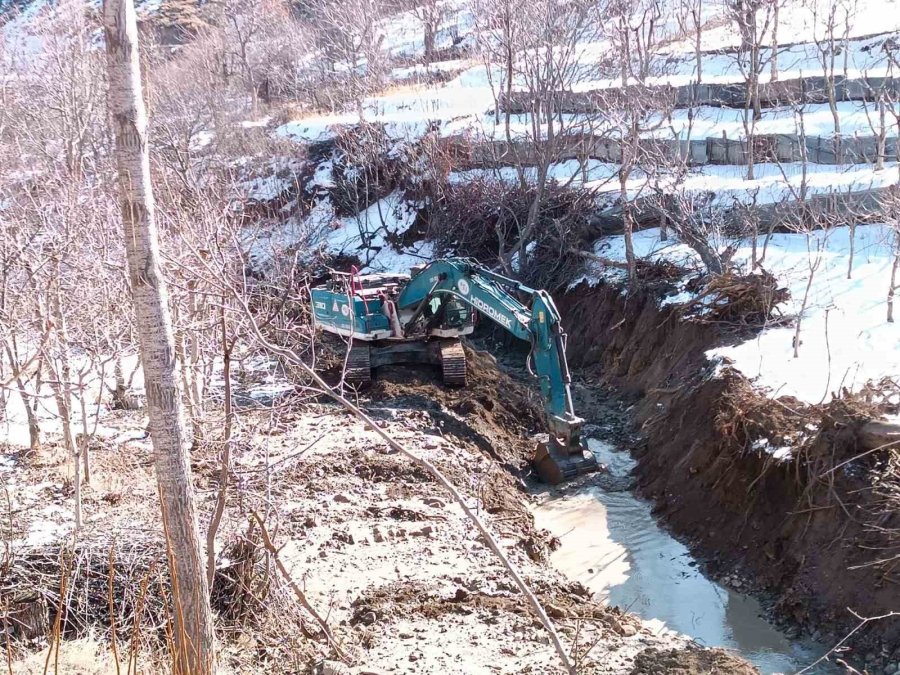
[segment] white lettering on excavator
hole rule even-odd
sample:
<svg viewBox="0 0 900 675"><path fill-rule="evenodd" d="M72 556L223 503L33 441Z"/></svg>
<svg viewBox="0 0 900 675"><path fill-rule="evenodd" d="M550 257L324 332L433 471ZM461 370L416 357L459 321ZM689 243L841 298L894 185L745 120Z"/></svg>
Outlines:
<svg viewBox="0 0 900 675"><path fill-rule="evenodd" d="M317 309L326 310L327 306L325 302L317 301L315 303L315 308Z"/></svg>
<svg viewBox="0 0 900 675"><path fill-rule="evenodd" d="M474 296L471 300L473 306L480 311L496 321L508 329L511 329L512 325L512 319L499 312L496 308L492 307L479 298Z"/></svg>

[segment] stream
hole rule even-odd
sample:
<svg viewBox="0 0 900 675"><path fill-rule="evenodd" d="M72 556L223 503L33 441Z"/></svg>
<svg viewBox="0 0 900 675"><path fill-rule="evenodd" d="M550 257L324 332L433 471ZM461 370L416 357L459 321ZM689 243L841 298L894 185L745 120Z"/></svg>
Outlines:
<svg viewBox="0 0 900 675"><path fill-rule="evenodd" d="M751 597L728 589L705 577L688 549L660 527L651 513L651 504L638 498L626 486L635 462L626 451L618 451L607 443L592 439L588 443L599 461L609 468L609 488L591 486L575 494L549 498L534 509L536 524L552 532L562 543L550 560L567 577L580 582L607 602L637 615L660 630L669 629L689 636L703 646L732 649L758 667L763 674L794 673L815 661L826 650L823 646L807 641L790 639L764 619L761 604ZM819 674L841 672L835 667L824 663L807 672Z"/></svg>

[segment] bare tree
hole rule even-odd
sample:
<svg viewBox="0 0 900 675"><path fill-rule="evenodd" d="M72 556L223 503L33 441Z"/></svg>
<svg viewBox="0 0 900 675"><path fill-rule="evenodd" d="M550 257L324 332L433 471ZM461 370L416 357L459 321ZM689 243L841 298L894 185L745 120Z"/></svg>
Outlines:
<svg viewBox="0 0 900 675"><path fill-rule="evenodd" d="M174 671L183 674L210 675L216 671L215 639L208 584L203 568L188 449L175 368L174 343L168 306L166 281L161 274L146 134L147 119L141 85L136 18L132 0L104 0L103 11L110 86L109 107L116 143L125 245L146 386L150 434L154 449L164 528L171 548L170 569L173 586L175 638Z"/></svg>
<svg viewBox="0 0 900 675"><path fill-rule="evenodd" d="M890 276L886 301L887 309L886 321L890 323L894 323L894 301L897 290L900 286L900 278L898 278L898 270L900 270L900 195L895 184L888 198L886 206L886 211L891 228L891 236L890 249L892 253L892 259Z"/></svg>
<svg viewBox="0 0 900 675"><path fill-rule="evenodd" d="M843 159L841 136L841 122L838 107L836 76L837 57L843 48L846 53L846 45L839 44L839 27L848 25L850 9L842 0L820 0L813 4L814 25L822 24L822 33L815 29L813 38L816 46L818 59L822 68L826 98L833 118L834 130L834 142L835 162L842 163ZM843 21L840 14L844 14Z"/></svg>
<svg viewBox="0 0 900 675"><path fill-rule="evenodd" d="M702 68L703 54L702 50L703 14L704 0L679 0L675 9L677 22L682 33L686 36L690 36L692 40L694 49L696 83L702 83Z"/></svg>
<svg viewBox="0 0 900 675"><path fill-rule="evenodd" d="M765 37L772 27L777 0L727 0L726 7L728 14L736 24L741 38L740 48L735 54L735 61L744 79L745 91L744 109L742 118L746 147L747 180L754 180L756 126L762 115L760 96L760 76L768 62L776 56L774 50L764 48Z"/></svg>
<svg viewBox="0 0 900 675"><path fill-rule="evenodd" d="M223 31L224 55L228 61L223 67L228 68L234 66L241 76L245 90L249 92L252 112L257 113L260 93L268 97L266 73L269 62L276 58L275 53L282 43L285 24L290 20L286 4L280 0L218 0L211 5L215 12L215 19Z"/></svg>
<svg viewBox="0 0 900 675"><path fill-rule="evenodd" d="M363 97L381 81L384 57L380 48L384 36L378 29L377 23L383 11L380 0L312 0L310 6L313 24L318 28L318 42L326 57L330 79L336 84L341 84L348 89L348 98L356 103L361 122L364 118Z"/></svg>
<svg viewBox="0 0 900 675"><path fill-rule="evenodd" d="M448 10L446 4L441 0L414 0L414 5L412 11L422 24L423 28L424 58L426 64L430 64L434 60L435 54L435 44L437 32L445 18Z"/></svg>
<svg viewBox="0 0 900 675"><path fill-rule="evenodd" d="M615 47L615 61L620 64L621 89L608 91L602 106L621 150L621 159L618 172L619 200L622 215L628 273L631 281L636 281L636 260L633 243L633 232L637 225L638 210L637 205L652 188L652 179L639 180L637 190L628 184L636 174L644 173L644 179L654 172L658 159L655 152L647 153L641 138L654 136L664 125L670 113L672 102L665 90L655 86L651 78L664 74L664 67L658 53L660 43L665 37L661 29L662 9L657 0L645 0L638 3L617 2L609 7L611 14L605 23L610 43Z"/></svg>

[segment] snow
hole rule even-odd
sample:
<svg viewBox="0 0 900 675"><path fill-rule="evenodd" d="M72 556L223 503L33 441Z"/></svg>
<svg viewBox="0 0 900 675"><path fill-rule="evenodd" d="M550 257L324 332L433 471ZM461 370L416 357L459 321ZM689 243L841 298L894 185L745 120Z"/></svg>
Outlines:
<svg viewBox="0 0 900 675"><path fill-rule="evenodd" d="M706 355L714 362L733 366L771 396L792 396L812 404L828 400L843 388L856 392L868 382L886 377L900 378L900 324L886 321L886 300L893 258L893 231L888 225L858 225L855 234L852 276L847 278L850 261L851 229L845 226L809 234L773 233L762 266L790 291L791 299L780 308L784 316L801 318L799 355L793 356L794 324L765 329L756 337L734 345L712 349ZM660 242L658 227L634 233L634 246L637 257L652 260L666 260L693 269L701 267L697 255L683 243ZM602 238L593 249L596 254L617 261L625 261L624 236ZM749 271L752 249L750 239L733 242L714 242L720 250L728 243L737 248L732 261L740 270ZM617 269L590 270L573 281L573 286L583 281L594 283L600 279L621 280L624 271ZM693 296L684 292L664 300L664 305L688 301ZM807 305L803 308L803 300L810 277L810 265L821 259L812 277ZM762 251L766 237L759 237L757 248Z"/></svg>
<svg viewBox="0 0 900 675"><path fill-rule="evenodd" d="M892 265L891 230L888 226L857 226L852 278L847 279L850 256L850 228L842 227L829 232L817 232L809 239L801 234L775 234L770 242L764 266L789 288L792 297L783 310L786 314L800 316L801 322L799 356L794 358L792 345L794 330L792 326L767 329L756 338L734 346L717 348L707 353L711 359L728 359L738 369L773 396L790 395L811 403L827 400L844 386L851 391L859 390L866 382L886 376L900 378L900 325L886 322L886 299ZM810 264L820 253L822 262L814 273L807 307L802 311L802 301L810 273ZM751 255L746 242L737 252L737 258L746 264Z"/></svg>
<svg viewBox="0 0 900 675"><path fill-rule="evenodd" d="M419 240L403 251L395 249L390 242L399 239L413 224L418 214L418 205L405 200L400 192L395 192L365 209L355 216L340 218L332 222L333 229L324 237L324 246L329 253L355 255L361 260L366 271L378 272L407 270L410 266L429 260L433 254L432 244Z"/></svg>
<svg viewBox="0 0 900 675"><path fill-rule="evenodd" d="M275 176L263 176L247 182L244 185L248 199L256 201L269 201L277 198L282 195L290 189L294 183L292 180Z"/></svg>
<svg viewBox="0 0 900 675"><path fill-rule="evenodd" d="M321 188L329 188L334 187L333 174L333 161L329 159L317 165L314 175L308 184L310 187Z"/></svg>

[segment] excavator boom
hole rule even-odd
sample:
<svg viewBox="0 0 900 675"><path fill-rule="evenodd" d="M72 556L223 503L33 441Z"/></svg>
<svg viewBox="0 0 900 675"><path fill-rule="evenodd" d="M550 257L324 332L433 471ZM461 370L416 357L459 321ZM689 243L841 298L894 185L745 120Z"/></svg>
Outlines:
<svg viewBox="0 0 900 675"><path fill-rule="evenodd" d="M426 266L414 276L399 295L397 305L400 310L412 308L433 297L453 297L466 304L530 345L528 360L529 371L538 379L544 405L549 435L549 442L538 444L533 463L543 481L554 484L597 469L596 459L584 445L581 435L584 420L575 414L570 389L571 378L565 356L566 336L562 329L560 315L549 293L531 288L487 269L468 259L453 258L436 261ZM523 304L518 296L530 297L530 306Z"/></svg>
<svg viewBox="0 0 900 675"><path fill-rule="evenodd" d="M400 363L433 363L442 367L446 384L457 387L465 384L465 357L458 338L473 331L475 311L530 345L527 368L538 380L546 416L549 440L538 444L533 461L541 479L553 485L597 469L597 462L580 437L584 421L574 413L570 386L571 379L566 360L566 340L558 310L547 291L533 289L481 266L474 260L448 257L414 269L411 275L342 275L329 285L312 289L314 319L321 328L352 339L347 368L348 381L360 383L367 381L371 367Z"/></svg>

